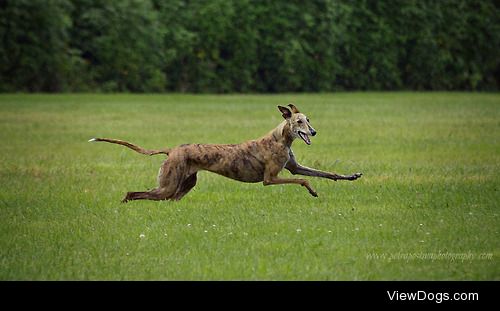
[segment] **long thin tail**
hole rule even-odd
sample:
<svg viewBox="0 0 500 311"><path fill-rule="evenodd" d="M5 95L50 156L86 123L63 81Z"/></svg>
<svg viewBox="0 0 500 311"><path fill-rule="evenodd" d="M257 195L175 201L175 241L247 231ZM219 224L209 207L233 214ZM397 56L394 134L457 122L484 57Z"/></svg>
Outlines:
<svg viewBox="0 0 500 311"><path fill-rule="evenodd" d="M125 141L115 139L101 138L93 138L88 141L89 142L105 142L123 145L139 153L146 155L150 155L164 154L168 155L171 149L169 148L158 150L147 150L138 146L137 146Z"/></svg>

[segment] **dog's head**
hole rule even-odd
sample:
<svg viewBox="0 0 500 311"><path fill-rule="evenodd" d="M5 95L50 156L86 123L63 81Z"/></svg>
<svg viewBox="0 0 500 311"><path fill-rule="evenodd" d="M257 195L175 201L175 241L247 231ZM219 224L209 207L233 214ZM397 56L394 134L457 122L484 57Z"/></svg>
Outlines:
<svg viewBox="0 0 500 311"><path fill-rule="evenodd" d="M306 115L300 112L293 104L289 104L288 107L278 106L278 108L281 112L283 117L289 123L291 133L293 138L297 138L299 137L308 145L312 144L309 136L315 136L317 132L314 129L310 124L310 122Z"/></svg>

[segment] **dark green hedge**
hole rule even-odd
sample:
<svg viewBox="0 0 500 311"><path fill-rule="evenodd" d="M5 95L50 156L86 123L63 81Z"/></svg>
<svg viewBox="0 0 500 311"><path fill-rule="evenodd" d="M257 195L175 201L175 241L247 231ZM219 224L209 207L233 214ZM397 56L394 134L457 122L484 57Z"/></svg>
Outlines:
<svg viewBox="0 0 500 311"><path fill-rule="evenodd" d="M350 90L498 90L500 85L500 39L499 6L495 0L388 0L316 1L184 0L117 0L0 0L0 91L56 92L61 91L111 91L153 92L170 91L193 92L305 92Z"/></svg>

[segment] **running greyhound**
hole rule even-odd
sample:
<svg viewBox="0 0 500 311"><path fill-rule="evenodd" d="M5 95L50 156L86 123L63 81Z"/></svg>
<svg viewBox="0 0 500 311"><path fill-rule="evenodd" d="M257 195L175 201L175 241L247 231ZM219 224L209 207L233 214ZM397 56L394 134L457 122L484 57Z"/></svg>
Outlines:
<svg viewBox="0 0 500 311"><path fill-rule="evenodd" d="M361 177L361 172L350 175L341 175L317 170L300 165L296 160L291 148L292 142L297 138L301 138L307 145L311 144L310 136L315 136L317 132L312 127L307 117L292 104L287 107L277 106L285 120L266 135L258 139L244 142L240 144L184 144L176 147L157 150L147 150L127 142L121 140L102 138L92 138L88 142L107 142L123 145L145 155L167 154L168 158L160 168L158 178L159 186L153 190L141 192L128 192L122 202L141 199L158 200L179 200L191 190L196 184L198 171L205 170L216 173L235 180L252 183L263 182L263 186L281 184L297 184L305 187L313 197L317 197L317 194L306 179L284 178L277 177L279 173L284 167L293 174L326 178L334 180L355 180Z"/></svg>

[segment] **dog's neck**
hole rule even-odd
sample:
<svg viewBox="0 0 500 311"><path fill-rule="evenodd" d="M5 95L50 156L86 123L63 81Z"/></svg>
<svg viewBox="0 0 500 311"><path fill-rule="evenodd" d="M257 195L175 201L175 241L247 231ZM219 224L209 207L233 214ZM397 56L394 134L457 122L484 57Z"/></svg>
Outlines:
<svg viewBox="0 0 500 311"><path fill-rule="evenodd" d="M274 129L269 133L272 139L283 144L288 147L291 147L294 138L292 134L290 125L288 121L286 120L285 120L281 123Z"/></svg>

